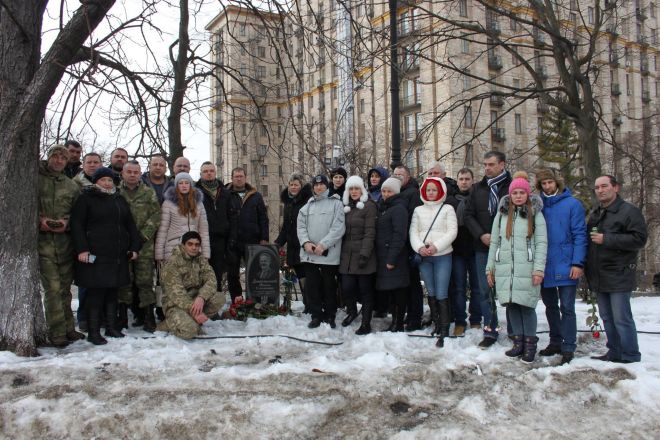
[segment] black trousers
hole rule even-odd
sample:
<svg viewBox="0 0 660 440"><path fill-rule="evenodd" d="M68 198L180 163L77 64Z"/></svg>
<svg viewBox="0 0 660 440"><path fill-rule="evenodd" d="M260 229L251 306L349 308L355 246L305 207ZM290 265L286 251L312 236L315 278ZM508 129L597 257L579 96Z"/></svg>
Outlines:
<svg viewBox="0 0 660 440"><path fill-rule="evenodd" d="M226 266L227 270L227 275L228 289L230 293L232 300L237 297L243 295L242 286L240 280L240 267L241 259L244 257L243 252L236 248L233 252L232 258L228 259Z"/></svg>
<svg viewBox="0 0 660 440"><path fill-rule="evenodd" d="M227 270L225 261L226 245L224 238L213 238L211 244L211 258L209 259L209 263L213 270L216 277L217 287L217 291L221 291L222 277L224 272Z"/></svg>
<svg viewBox="0 0 660 440"><path fill-rule="evenodd" d="M407 297L407 312L406 323L408 324L421 325L423 310L423 291L421 284L419 269L416 267L410 267L410 284Z"/></svg>
<svg viewBox="0 0 660 440"><path fill-rule="evenodd" d="M367 311L370 313L373 309L375 301L374 288L374 274L360 275L342 274L341 281L343 301L349 311L356 311L356 302L359 301L363 304L363 313Z"/></svg>
<svg viewBox="0 0 660 440"><path fill-rule="evenodd" d="M336 278L338 271L338 266L334 265L325 265L309 263L304 263L306 279L305 291L309 303L307 307L313 318L323 319L327 317L332 319L336 316L337 304L337 282Z"/></svg>

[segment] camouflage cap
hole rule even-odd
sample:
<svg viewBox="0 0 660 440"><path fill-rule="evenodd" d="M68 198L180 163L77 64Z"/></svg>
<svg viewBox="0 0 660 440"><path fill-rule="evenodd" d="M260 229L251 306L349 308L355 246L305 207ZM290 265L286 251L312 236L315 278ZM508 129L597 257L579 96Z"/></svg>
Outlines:
<svg viewBox="0 0 660 440"><path fill-rule="evenodd" d="M47 154L47 159L49 159L55 154L60 153L64 155L64 156L68 158L69 154L67 148L63 145L59 144L50 148Z"/></svg>

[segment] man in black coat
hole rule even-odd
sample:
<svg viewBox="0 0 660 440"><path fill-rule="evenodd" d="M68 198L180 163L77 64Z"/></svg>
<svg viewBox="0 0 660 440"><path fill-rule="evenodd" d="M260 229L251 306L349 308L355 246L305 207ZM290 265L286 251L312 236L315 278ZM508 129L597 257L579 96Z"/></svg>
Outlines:
<svg viewBox="0 0 660 440"><path fill-rule="evenodd" d="M630 305L631 294L636 284L636 272L638 251L644 247L648 236L646 223L642 213L636 206L624 201L618 194L621 186L613 176L606 175L595 179L595 192L599 205L589 216L587 224L590 236L586 267L586 274L590 289L597 293L598 305L607 336L607 354L592 357L599 360L626 363L641 361L637 337L637 332Z"/></svg>
<svg viewBox="0 0 660 440"><path fill-rule="evenodd" d="M418 267L409 267L410 284L407 302L406 329L408 331L419 330L422 326L421 324L423 312L423 293L419 271ZM408 213L408 224L410 224L415 208L423 204L420 198L419 186L416 180L411 177L410 171L404 164L396 167L393 173L393 177L398 178L402 183L400 197L405 200ZM408 236L406 243L406 247L409 253L413 253Z"/></svg>
<svg viewBox="0 0 660 440"><path fill-rule="evenodd" d="M227 276L230 294L233 299L242 295L242 287L240 281L240 261L245 255L246 244L267 244L269 240L269 227L267 210L262 195L254 188L246 182L246 171L240 167L232 169L232 182L226 186L230 193L229 216L231 222L228 249L228 255Z"/></svg>
<svg viewBox="0 0 660 440"><path fill-rule="evenodd" d="M229 216L230 194L222 182L217 177L216 166L212 163L207 161L201 164L200 175L200 179L195 185L203 192L203 202L207 218L211 251L211 256L209 263L213 269L216 277L217 287L217 291L221 291L222 274L226 270L225 261L227 242L230 231L230 221Z"/></svg>
<svg viewBox="0 0 660 440"><path fill-rule="evenodd" d="M475 250L475 263L481 295L481 310L484 321L484 339L478 344L482 348L488 348L496 342L498 334L497 330L498 320L494 292L488 285L485 272L488 259L488 252L490 244L492 226L496 214L499 201L502 197L508 194L508 188L511 181L511 175L506 169L506 157L504 153L497 151L490 151L484 155L484 163L485 175L481 181L474 184L467 202L463 221L474 238Z"/></svg>

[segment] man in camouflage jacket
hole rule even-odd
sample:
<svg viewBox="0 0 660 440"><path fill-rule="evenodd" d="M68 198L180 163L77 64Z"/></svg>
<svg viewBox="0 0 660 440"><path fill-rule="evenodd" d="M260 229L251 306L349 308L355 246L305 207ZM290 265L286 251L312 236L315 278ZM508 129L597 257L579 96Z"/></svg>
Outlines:
<svg viewBox="0 0 660 440"><path fill-rule="evenodd" d="M59 145L52 148L48 153L48 160L40 163L38 180L39 190L39 227L38 248L41 283L45 292L44 301L45 313L51 341L55 347L62 347L85 336L76 331L71 306L71 286L74 275L74 253L68 226L70 213L74 203L79 194L79 187L63 173L68 161L68 152L64 146Z"/></svg>
<svg viewBox="0 0 660 440"><path fill-rule="evenodd" d="M153 283L154 269L154 239L160 223L161 209L155 191L141 181L141 171L140 164L135 161L130 161L122 168L122 181L120 185L120 193L128 203L134 220L142 240L142 247L137 260L129 262L130 266L129 271L132 281L131 285L122 287L119 292L120 314L120 321L127 320L126 312L129 305L133 303L133 289L137 290L139 301L139 307L144 313L144 330L152 332L156 329L154 311L156 300Z"/></svg>
<svg viewBox="0 0 660 440"><path fill-rule="evenodd" d="M201 325L220 310L224 303L224 297L216 291L216 280L214 272L208 262L201 254L201 237L196 231L189 231L182 236L182 244L174 249L162 272L161 283L163 287L163 304L166 320L159 324L158 330L166 330L183 339L191 339L201 333Z"/></svg>

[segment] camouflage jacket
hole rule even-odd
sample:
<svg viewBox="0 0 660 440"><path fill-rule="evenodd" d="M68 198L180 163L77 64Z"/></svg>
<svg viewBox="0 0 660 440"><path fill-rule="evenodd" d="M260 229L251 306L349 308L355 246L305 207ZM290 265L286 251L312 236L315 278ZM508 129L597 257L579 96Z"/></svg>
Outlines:
<svg viewBox="0 0 660 440"><path fill-rule="evenodd" d="M174 307L188 311L198 295L208 302L216 293L216 278L213 270L205 258L201 254L195 257L191 257L186 254L183 245L178 245L174 249L161 274L161 282L163 289L163 306L166 312Z"/></svg>
<svg viewBox="0 0 660 440"><path fill-rule="evenodd" d="M93 185L93 183L88 179L83 171L81 171L75 176L74 176L72 180L81 188L87 187Z"/></svg>
<svg viewBox="0 0 660 440"><path fill-rule="evenodd" d="M79 187L63 173L54 173L48 169L46 161L42 161L39 166L38 184L39 194L39 216L55 219L68 219L75 201L80 193ZM40 231L38 243L39 255L60 255L68 259L73 254L73 250L69 233L58 233L44 232Z"/></svg>
<svg viewBox="0 0 660 440"><path fill-rule="evenodd" d="M161 208L154 190L143 183L139 182L135 190L130 191L122 180L120 187L120 193L128 203L135 223L143 241L143 247L141 253L145 253L145 248L153 250L153 245L156 233L160 224Z"/></svg>

